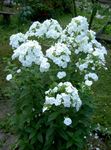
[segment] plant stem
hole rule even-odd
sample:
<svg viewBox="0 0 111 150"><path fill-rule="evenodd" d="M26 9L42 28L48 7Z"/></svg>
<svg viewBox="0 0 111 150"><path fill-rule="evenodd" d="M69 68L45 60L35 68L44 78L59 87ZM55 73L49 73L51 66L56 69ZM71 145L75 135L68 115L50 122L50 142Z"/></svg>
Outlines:
<svg viewBox="0 0 111 150"><path fill-rule="evenodd" d="M75 0L72 0L73 8L73 14L76 18L77 14L77 11L76 4Z"/></svg>
<svg viewBox="0 0 111 150"><path fill-rule="evenodd" d="M91 0L93 5L92 13L90 18L89 25L89 29L91 29L93 21L96 15L97 11L97 2L96 4L95 0Z"/></svg>

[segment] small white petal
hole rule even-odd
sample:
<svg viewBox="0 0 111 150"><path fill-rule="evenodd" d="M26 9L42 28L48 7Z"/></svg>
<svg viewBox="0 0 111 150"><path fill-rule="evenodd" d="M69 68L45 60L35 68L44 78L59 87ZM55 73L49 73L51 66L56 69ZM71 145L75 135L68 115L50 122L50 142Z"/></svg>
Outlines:
<svg viewBox="0 0 111 150"><path fill-rule="evenodd" d="M66 117L65 116L64 123L67 127L68 126L72 124L72 120L70 118Z"/></svg>
<svg viewBox="0 0 111 150"><path fill-rule="evenodd" d="M94 83L93 82L88 80L86 80L85 83L85 85L90 86Z"/></svg>
<svg viewBox="0 0 111 150"><path fill-rule="evenodd" d="M20 73L21 71L21 69L19 69L15 72Z"/></svg>
<svg viewBox="0 0 111 150"><path fill-rule="evenodd" d="M12 79L12 74L8 74L6 78L7 82L8 81Z"/></svg>
<svg viewBox="0 0 111 150"><path fill-rule="evenodd" d="M63 72L58 72L57 75L58 78L61 79L65 77L66 76L66 72L62 71Z"/></svg>

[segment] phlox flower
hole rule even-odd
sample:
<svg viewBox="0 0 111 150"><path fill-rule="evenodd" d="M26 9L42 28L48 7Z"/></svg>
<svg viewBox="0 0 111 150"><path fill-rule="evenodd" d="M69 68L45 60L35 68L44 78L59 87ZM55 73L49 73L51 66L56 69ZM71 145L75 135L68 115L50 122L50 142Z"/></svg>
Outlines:
<svg viewBox="0 0 111 150"><path fill-rule="evenodd" d="M70 126L72 124L72 120L68 117L65 117L64 119L64 123L66 126Z"/></svg>
<svg viewBox="0 0 111 150"><path fill-rule="evenodd" d="M8 74L6 77L6 80L9 81L12 79L12 74Z"/></svg>

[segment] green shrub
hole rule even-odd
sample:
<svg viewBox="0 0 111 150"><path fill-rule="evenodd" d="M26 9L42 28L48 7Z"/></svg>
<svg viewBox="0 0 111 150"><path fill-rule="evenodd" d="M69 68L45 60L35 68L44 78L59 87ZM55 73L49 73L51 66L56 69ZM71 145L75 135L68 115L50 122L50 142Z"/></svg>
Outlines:
<svg viewBox="0 0 111 150"><path fill-rule="evenodd" d="M20 150L49 150L53 149L58 150L63 150L67 149L74 150L81 150L87 148L87 136L89 135L91 128L91 118L93 110L93 104L91 90L91 86L93 82L98 80L98 77L96 73L98 69L105 68L105 57L104 57L107 53L105 48L101 44L96 41L94 32L88 30L88 26L87 19L83 17L79 16L80 17L73 18L69 24L67 25L65 29L62 29L60 25L57 21L53 19L44 21L43 23L38 22L34 22L29 29L25 34L19 33L10 37L10 44L14 50L12 56L12 60L18 58L20 64L16 65L12 65L10 72L11 73L7 75L6 79L11 82L12 87L11 92L13 103L14 109L13 124L17 133L19 137L18 142L18 146ZM19 69L17 69L19 65Z"/></svg>

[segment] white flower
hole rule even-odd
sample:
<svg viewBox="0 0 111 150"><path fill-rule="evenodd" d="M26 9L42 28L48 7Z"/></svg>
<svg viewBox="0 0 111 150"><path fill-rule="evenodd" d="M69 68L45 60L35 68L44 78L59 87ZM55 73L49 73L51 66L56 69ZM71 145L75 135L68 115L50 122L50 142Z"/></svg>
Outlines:
<svg viewBox="0 0 111 150"><path fill-rule="evenodd" d="M7 82L8 81L12 79L12 74L8 74L6 77Z"/></svg>
<svg viewBox="0 0 111 150"><path fill-rule="evenodd" d="M53 105L55 102L55 98L54 97L50 97L46 96L45 100L46 98L45 104L48 104Z"/></svg>
<svg viewBox="0 0 111 150"><path fill-rule="evenodd" d="M47 107L43 107L42 112L44 112L49 109Z"/></svg>
<svg viewBox="0 0 111 150"><path fill-rule="evenodd" d="M21 69L19 69L15 72L20 73L21 71Z"/></svg>
<svg viewBox="0 0 111 150"><path fill-rule="evenodd" d="M64 108L65 107L70 107L71 105L71 100L69 99L71 99L70 95L68 95L64 93L61 94L63 101Z"/></svg>
<svg viewBox="0 0 111 150"><path fill-rule="evenodd" d="M76 106L76 111L80 111L79 110L82 104L82 102L78 96L78 101L74 104L76 105L75 108Z"/></svg>
<svg viewBox="0 0 111 150"><path fill-rule="evenodd" d="M72 120L68 117L65 117L64 119L64 123L66 126L70 126L72 124Z"/></svg>
<svg viewBox="0 0 111 150"><path fill-rule="evenodd" d="M95 81L99 80L98 79L98 78L97 74L93 73L88 73L90 74L86 74L84 78L86 79L84 80L88 80L90 78L94 80Z"/></svg>
<svg viewBox="0 0 111 150"><path fill-rule="evenodd" d="M95 133L94 138L97 139L100 137L96 134L98 133Z"/></svg>
<svg viewBox="0 0 111 150"><path fill-rule="evenodd" d="M86 80L85 83L85 85L90 86L94 83L93 82L89 80Z"/></svg>
<svg viewBox="0 0 111 150"><path fill-rule="evenodd" d="M76 92L76 89L72 86L68 86L65 88L67 93L71 93L75 90Z"/></svg>
<svg viewBox="0 0 111 150"><path fill-rule="evenodd" d="M50 64L48 63L48 59L44 57L41 59L40 70L40 72L47 72L49 69L50 68Z"/></svg>
<svg viewBox="0 0 111 150"><path fill-rule="evenodd" d="M88 64L86 63L82 64L79 66L80 71L84 71L83 70L88 68Z"/></svg>
<svg viewBox="0 0 111 150"><path fill-rule="evenodd" d="M58 91L58 87L55 87L53 90L54 94L55 93Z"/></svg>
<svg viewBox="0 0 111 150"><path fill-rule="evenodd" d="M96 150L100 150L100 148L96 147Z"/></svg>
<svg viewBox="0 0 111 150"><path fill-rule="evenodd" d="M103 19L105 16L100 15L97 11L96 18L101 19Z"/></svg>
<svg viewBox="0 0 111 150"><path fill-rule="evenodd" d="M61 79L65 77L66 76L66 72L62 71L63 72L58 72L57 75L58 78Z"/></svg>

